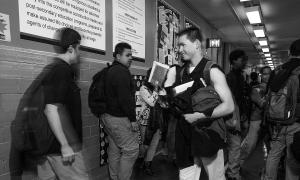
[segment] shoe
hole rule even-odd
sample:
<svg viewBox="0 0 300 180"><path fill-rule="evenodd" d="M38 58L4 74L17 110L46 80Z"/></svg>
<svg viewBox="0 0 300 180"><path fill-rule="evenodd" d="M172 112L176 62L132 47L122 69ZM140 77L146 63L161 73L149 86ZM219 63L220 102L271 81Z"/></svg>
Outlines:
<svg viewBox="0 0 300 180"><path fill-rule="evenodd" d="M152 176L154 175L154 173L151 167L152 163L152 161L145 161L144 164L144 171L147 175Z"/></svg>

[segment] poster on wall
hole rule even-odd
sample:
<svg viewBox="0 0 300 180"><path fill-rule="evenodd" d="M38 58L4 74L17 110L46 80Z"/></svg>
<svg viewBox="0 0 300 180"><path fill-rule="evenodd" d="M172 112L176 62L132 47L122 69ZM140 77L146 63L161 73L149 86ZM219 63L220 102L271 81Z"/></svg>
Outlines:
<svg viewBox="0 0 300 180"><path fill-rule="evenodd" d="M0 14L0 40L2 41L6 41L10 42L11 40L10 26L9 15L1 13Z"/></svg>
<svg viewBox="0 0 300 180"><path fill-rule="evenodd" d="M157 33L157 61L161 62L162 63L170 65L174 64L178 64L178 47L177 43L178 39L176 35L179 32L180 28L180 13L168 4L165 2L161 0L157 0L157 28L158 26Z"/></svg>
<svg viewBox="0 0 300 180"><path fill-rule="evenodd" d="M145 0L112 0L113 10L113 49L117 43L121 42L125 42L129 43L132 47L133 55L135 60L145 61Z"/></svg>
<svg viewBox="0 0 300 180"><path fill-rule="evenodd" d="M19 10L20 30L21 34L23 34L48 40L55 40L54 35L57 29L64 27L70 27L78 31L82 36L82 40L81 45L88 48L101 51L105 51L106 47L105 46L105 0L19 0Z"/></svg>

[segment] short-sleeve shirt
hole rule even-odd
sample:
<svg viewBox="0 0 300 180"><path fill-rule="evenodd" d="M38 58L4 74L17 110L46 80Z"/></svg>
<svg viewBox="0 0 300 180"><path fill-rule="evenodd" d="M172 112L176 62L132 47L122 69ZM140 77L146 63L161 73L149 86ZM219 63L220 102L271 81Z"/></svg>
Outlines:
<svg viewBox="0 0 300 180"><path fill-rule="evenodd" d="M67 127L65 126L63 121L62 126L66 136L69 144L76 143L80 142L82 138L82 126L81 109L81 105L80 90L76 83L75 78L75 73L70 65L64 61L60 59L56 58L54 61L55 64L48 74L43 82L45 98L45 104L60 104L64 105L67 110L68 115L70 116L70 120L74 129L76 134L76 138L69 138L68 133Z"/></svg>

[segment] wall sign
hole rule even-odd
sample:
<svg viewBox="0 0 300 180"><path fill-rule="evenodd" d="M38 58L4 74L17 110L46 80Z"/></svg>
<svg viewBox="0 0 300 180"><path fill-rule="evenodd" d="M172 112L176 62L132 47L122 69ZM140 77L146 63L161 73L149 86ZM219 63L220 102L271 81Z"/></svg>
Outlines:
<svg viewBox="0 0 300 180"><path fill-rule="evenodd" d="M105 0L19 0L19 8L20 30L21 33L30 36L39 37L50 40L54 40L54 34L56 30L62 27L70 27L78 31L82 36L82 40L81 45L90 48L97 50L105 51L106 47L105 46Z"/></svg>
<svg viewBox="0 0 300 180"><path fill-rule="evenodd" d="M218 38L208 38L207 40L207 44L208 48L219 48L221 44L221 40Z"/></svg>
<svg viewBox="0 0 300 180"><path fill-rule="evenodd" d="M113 0L113 50L117 43L122 42L127 42L132 46L133 56L140 59L144 62L145 56L145 0Z"/></svg>

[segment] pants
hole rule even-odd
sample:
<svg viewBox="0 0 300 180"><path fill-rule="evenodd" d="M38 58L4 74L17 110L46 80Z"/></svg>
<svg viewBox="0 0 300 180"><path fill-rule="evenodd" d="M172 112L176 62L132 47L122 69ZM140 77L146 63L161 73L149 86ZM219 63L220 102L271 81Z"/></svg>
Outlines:
<svg viewBox="0 0 300 180"><path fill-rule="evenodd" d="M117 117L107 114L101 116L101 120L108 135L108 140L109 144L108 149L108 161L110 177L113 180L130 180L131 174L132 174L133 166L138 156L139 152L138 133L131 130L131 123L127 117Z"/></svg>
<svg viewBox="0 0 300 180"><path fill-rule="evenodd" d="M239 179L240 179L240 173L239 175L240 167L240 155L241 147L240 149L241 143L241 139L240 135L236 134L231 134L233 133L228 132L228 146L227 144L228 152L228 164L227 173L228 177Z"/></svg>
<svg viewBox="0 0 300 180"><path fill-rule="evenodd" d="M260 120L258 121L250 121L249 131L248 132L246 136L241 145L240 163L242 165L244 162L252 152L255 148L258 140L259 133L261 121Z"/></svg>
<svg viewBox="0 0 300 180"><path fill-rule="evenodd" d="M161 138L161 131L158 129L154 134L151 140L151 142L146 152L145 158L144 161L152 161L155 155L159 142ZM146 128L146 126L141 126L141 130L142 138L142 140L145 134Z"/></svg>
<svg viewBox="0 0 300 180"><path fill-rule="evenodd" d="M170 114L168 125L167 136L167 143L168 153L168 157L171 159L176 159L175 144L175 132L176 128L177 120L174 116Z"/></svg>
<svg viewBox="0 0 300 180"><path fill-rule="evenodd" d="M224 160L224 156L223 151L224 150L220 149L215 156L208 158L201 158L202 161L205 169L208 175L209 179L210 180L226 180L225 177ZM179 174L180 178L180 180L198 180L201 172L203 170L199 170L199 167L195 165L192 166L181 170L180 170ZM198 161L196 158L195 161ZM190 172L193 171L193 173Z"/></svg>
<svg viewBox="0 0 300 180"><path fill-rule="evenodd" d="M44 180L89 180L88 176L81 152L77 152L75 156L75 161L71 164L73 165L64 165L62 161L62 157L60 154L56 154L48 155L40 159L37 166L37 170L39 179Z"/></svg>
<svg viewBox="0 0 300 180"><path fill-rule="evenodd" d="M294 158L292 153L290 149L290 145L292 144L293 140L293 135L298 131L300 131L300 123L294 123L294 124L287 126L283 126L278 132L274 131L273 131L272 135L271 148L268 155L266 165L266 171L265 180L277 180L277 171L279 162L285 148L286 148L287 152L286 151L285 176L285 180L299 180L300 174L300 163Z"/></svg>

